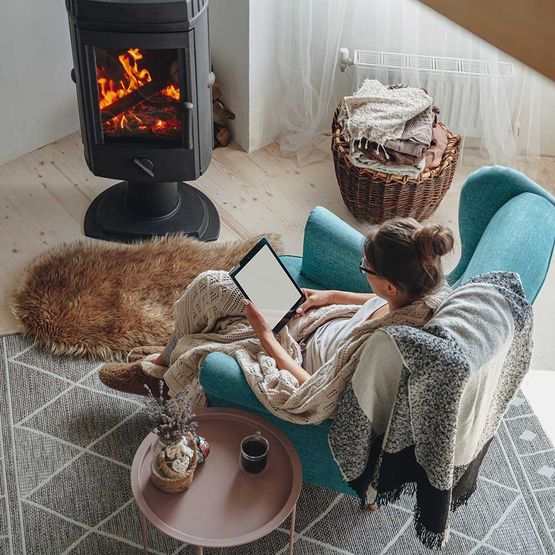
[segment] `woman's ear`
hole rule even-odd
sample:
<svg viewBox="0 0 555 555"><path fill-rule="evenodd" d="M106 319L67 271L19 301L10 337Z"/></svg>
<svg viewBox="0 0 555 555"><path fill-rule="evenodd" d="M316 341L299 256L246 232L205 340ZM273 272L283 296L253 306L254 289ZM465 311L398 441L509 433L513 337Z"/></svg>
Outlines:
<svg viewBox="0 0 555 555"><path fill-rule="evenodd" d="M386 280L386 288L388 296L389 296L393 297L399 295L400 291L394 284Z"/></svg>

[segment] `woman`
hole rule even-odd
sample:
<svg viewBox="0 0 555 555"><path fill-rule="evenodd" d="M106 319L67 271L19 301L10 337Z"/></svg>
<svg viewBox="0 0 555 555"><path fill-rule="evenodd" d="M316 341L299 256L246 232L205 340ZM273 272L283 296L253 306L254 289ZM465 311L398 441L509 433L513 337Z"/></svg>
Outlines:
<svg viewBox="0 0 555 555"><path fill-rule="evenodd" d="M153 348L140 348L131 353L129 364L105 365L100 372L100 380L110 387L132 393L144 393L146 385L157 389L157 380L163 377L173 394L184 383L174 377L180 373L179 360L209 340L212 349L234 354L240 363L251 386L262 402L268 401L270 410L283 417L302 413L305 421L317 421L333 413L333 405L353 371L364 343L371 333L382 326L400 324L422 326L430 319L444 294L436 295L445 283L440 259L453 248L453 236L450 230L439 224L423 225L411 218L397 218L372 228L365 241L359 269L367 278L374 293L355 293L343 291L323 291L303 289L307 298L285 330L274 336L263 316L251 302L244 300L242 315L237 308L228 310L232 322L246 315L251 327L231 339L245 342L254 333L257 339L256 348L268 355L275 367L267 372L249 371L260 360L250 338L250 361L243 351L234 351L229 342L219 346L226 329L218 330L216 325L224 315L215 313L195 329L176 322L176 332L163 352L146 355ZM317 404L322 391L331 408L313 407L310 413L303 413L303 398ZM237 298L236 289L220 271L220 280L224 280L225 299ZM203 303L193 306L189 298L185 314L203 310ZM194 294L193 282L176 306ZM201 356L194 359L195 372L207 353L201 349ZM196 342L190 344L188 337L197 337ZM264 398L266 393L275 397L269 400ZM191 359L187 367L191 371Z"/></svg>

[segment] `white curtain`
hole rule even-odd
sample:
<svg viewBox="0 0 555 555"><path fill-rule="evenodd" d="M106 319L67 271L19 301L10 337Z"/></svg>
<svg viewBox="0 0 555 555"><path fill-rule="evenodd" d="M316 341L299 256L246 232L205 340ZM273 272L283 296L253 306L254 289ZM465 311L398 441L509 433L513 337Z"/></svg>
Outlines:
<svg viewBox="0 0 555 555"><path fill-rule="evenodd" d="M540 99L539 78L535 73L469 32L436 13L416 0L280 0L278 63L285 92L283 101L278 108L282 126L279 142L283 154L296 156L301 165L323 158L328 145L318 148L323 135L329 132L333 112L341 97L352 93L364 78L375 78L386 84L404 83L426 89L441 111L441 118L452 130L465 136L465 146L479 146L487 162L518 167L518 154L531 156L539 154L540 121L539 108ZM435 56L480 61L487 64L491 71L454 77L452 73L418 69L368 68L358 72L352 67L342 74L337 67L339 47L348 47L351 53L356 49L403 54L413 56ZM514 75L507 77L496 71L499 62L510 62Z"/></svg>
<svg viewBox="0 0 555 555"><path fill-rule="evenodd" d="M308 163L321 158L322 154L317 147L319 135L331 125L330 110L330 101L336 98L336 82L337 60L348 0L279 0L279 23L278 63L285 93L283 101L279 108L282 128L279 142L283 153L287 155L294 154L300 163Z"/></svg>

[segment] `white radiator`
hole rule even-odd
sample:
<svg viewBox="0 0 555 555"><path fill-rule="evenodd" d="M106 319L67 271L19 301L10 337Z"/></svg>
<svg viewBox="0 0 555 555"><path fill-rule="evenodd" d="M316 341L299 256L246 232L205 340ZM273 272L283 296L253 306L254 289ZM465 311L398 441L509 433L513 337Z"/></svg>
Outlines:
<svg viewBox="0 0 555 555"><path fill-rule="evenodd" d="M514 71L513 64L508 62L493 62L471 59L430 56L362 50L355 50L353 60L349 59L348 50L341 49L340 66L343 70L348 65L354 66L354 90L358 89L364 80L375 78L387 84L396 84L403 83L424 88L432 98L441 111L440 118L449 128L466 137L478 137L482 135L480 115L480 81L492 76L492 84L500 78L514 81ZM516 135L519 126L517 122L513 122L513 131Z"/></svg>

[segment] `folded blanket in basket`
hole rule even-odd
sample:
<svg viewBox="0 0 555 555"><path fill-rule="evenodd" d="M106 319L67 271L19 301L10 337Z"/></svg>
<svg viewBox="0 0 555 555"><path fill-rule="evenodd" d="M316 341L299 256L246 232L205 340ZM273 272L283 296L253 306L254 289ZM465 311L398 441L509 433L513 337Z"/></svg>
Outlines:
<svg viewBox="0 0 555 555"><path fill-rule="evenodd" d="M352 96L345 97L344 101L346 112L344 131L352 142L363 139L383 145L388 140L402 139L407 122L431 108L432 100L422 89L410 87L388 88L376 80L365 80L361 88ZM412 129L412 125L407 130L411 137L420 137L421 133L425 133L425 127L417 124ZM429 133L428 146L431 140L431 124ZM426 114L421 118L434 117Z"/></svg>
<svg viewBox="0 0 555 555"><path fill-rule="evenodd" d="M375 502L382 504L396 499L403 493L416 493L415 524L418 537L429 548L439 548L448 543L451 511L467 501L475 489L479 468L500 421L529 367L532 343L532 309L527 301L518 274L492 271L477 277L452 292L422 329L405 326L392 326L376 331L367 342L356 370L341 402L329 434L330 446L346 480L358 493L365 505Z"/></svg>
<svg viewBox="0 0 555 555"><path fill-rule="evenodd" d="M425 160L423 159L416 165L389 165L370 158L363 152L359 150L355 150L350 156L350 160L355 166L363 168L368 168L385 173L387 173L402 176L408 176L415 179L425 167Z"/></svg>
<svg viewBox="0 0 555 555"><path fill-rule="evenodd" d="M433 128L433 139L430 148L425 152L426 164L426 168L431 170L439 167L448 143L448 138L444 128L442 126L438 125Z"/></svg>
<svg viewBox="0 0 555 555"><path fill-rule="evenodd" d="M448 137L442 125L436 125L432 131L432 141L430 146L426 149L422 151L423 155L419 157L396 151L386 146L381 146L371 142L367 147L364 142L355 149L351 156L353 163L355 158L359 162L364 162L364 159L357 155L358 151L362 152L368 159L374 160L386 166L391 166L390 173L396 173L395 168L402 166L417 166L425 158L425 168L430 170L435 169L439 166L448 143ZM410 144L416 144L409 141L387 141L386 145L391 143Z"/></svg>

